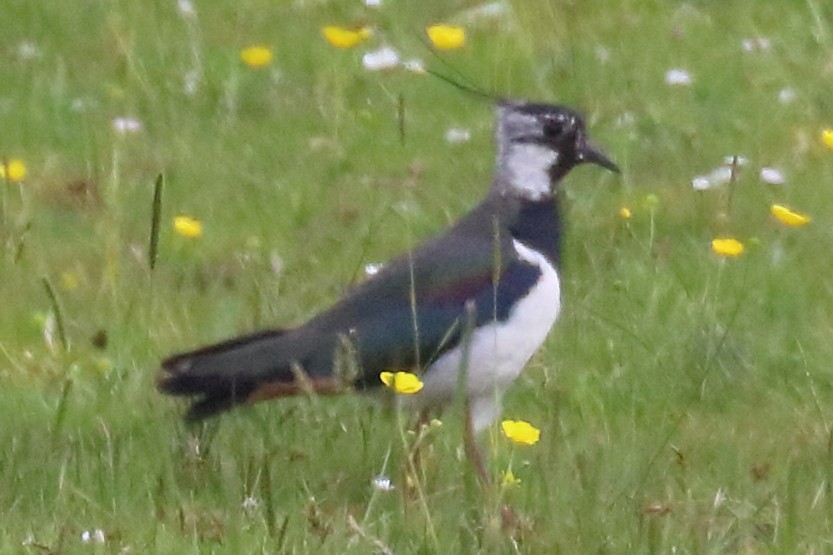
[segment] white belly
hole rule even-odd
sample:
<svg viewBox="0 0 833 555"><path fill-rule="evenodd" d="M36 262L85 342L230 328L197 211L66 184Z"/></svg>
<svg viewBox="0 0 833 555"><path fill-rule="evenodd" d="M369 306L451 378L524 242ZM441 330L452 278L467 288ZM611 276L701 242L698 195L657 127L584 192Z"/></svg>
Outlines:
<svg viewBox="0 0 833 555"><path fill-rule="evenodd" d="M443 406L453 401L459 382L459 373L465 362L467 367L466 393L471 401L473 423L475 430L480 430L492 422L499 414L500 396L519 375L528 361L544 340L556 320L560 307L560 283L556 271L544 256L515 241L514 246L520 258L539 267L542 274L526 297L513 308L504 322L495 322L475 330L467 342L469 355L466 361L462 347L455 348L439 357L425 373L423 391L404 400L408 403L423 407Z"/></svg>

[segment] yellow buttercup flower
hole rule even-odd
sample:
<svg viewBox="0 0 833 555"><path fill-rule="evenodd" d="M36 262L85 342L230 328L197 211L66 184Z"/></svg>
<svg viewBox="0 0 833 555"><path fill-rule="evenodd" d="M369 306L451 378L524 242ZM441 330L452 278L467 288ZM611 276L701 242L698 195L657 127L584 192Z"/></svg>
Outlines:
<svg viewBox="0 0 833 555"><path fill-rule="evenodd" d="M527 445L533 445L539 441L540 437L540 430L528 422L521 420L504 420L501 424L501 428L505 436L516 444Z"/></svg>
<svg viewBox="0 0 833 555"><path fill-rule="evenodd" d="M372 29L368 27L363 27L357 30L349 29L337 26L326 26L322 28L322 34L326 41L333 46L338 48L347 49L352 48L371 37L373 33Z"/></svg>
<svg viewBox="0 0 833 555"><path fill-rule="evenodd" d="M465 31L462 27L443 24L439 24L426 27L426 32L433 46L441 50L452 50L464 46L466 38Z"/></svg>
<svg viewBox="0 0 833 555"><path fill-rule="evenodd" d="M719 238L713 240L711 244L712 250L718 255L726 257L737 257L743 254L744 250L744 245L739 241L733 238Z"/></svg>
<svg viewBox="0 0 833 555"><path fill-rule="evenodd" d="M778 204L773 204L770 209L771 214L777 219L784 224L791 227L801 227L811 222L811 217L805 214L798 213L791 210L785 206Z"/></svg>
<svg viewBox="0 0 833 555"><path fill-rule="evenodd" d="M632 211L627 207L622 206L619 210L619 215L622 219L627 220L631 219L632 217Z"/></svg>
<svg viewBox="0 0 833 555"><path fill-rule="evenodd" d="M108 374L113 368L113 363L109 358L105 357L96 357L92 360L93 368L101 374Z"/></svg>
<svg viewBox="0 0 833 555"><path fill-rule="evenodd" d="M380 379L387 387L400 394L414 394L420 391L424 387L424 383L412 372L384 372L380 373Z"/></svg>
<svg viewBox="0 0 833 555"><path fill-rule="evenodd" d="M502 475L501 480L501 485L505 487L512 487L517 486L521 484L522 480L516 477L513 473L511 469L507 469Z"/></svg>
<svg viewBox="0 0 833 555"><path fill-rule="evenodd" d="M824 145L833 150L833 129L824 129L821 135L821 139Z"/></svg>
<svg viewBox="0 0 833 555"><path fill-rule="evenodd" d="M66 270L60 274L60 284L63 289L68 290L72 290L77 288L80 282L78 273L73 270Z"/></svg>
<svg viewBox="0 0 833 555"><path fill-rule="evenodd" d="M272 49L267 46L259 45L255 45L246 48L241 51L240 56L241 60L249 67L255 69L260 69L269 65L273 58L273 54Z"/></svg>
<svg viewBox="0 0 833 555"><path fill-rule="evenodd" d="M175 217L173 222L174 230L180 235L187 238L196 238L201 236L203 232L203 225L201 221L186 215L179 215Z"/></svg>
<svg viewBox="0 0 833 555"><path fill-rule="evenodd" d="M0 165L0 178L13 182L22 182L26 175L26 167L23 161L19 159L11 159Z"/></svg>

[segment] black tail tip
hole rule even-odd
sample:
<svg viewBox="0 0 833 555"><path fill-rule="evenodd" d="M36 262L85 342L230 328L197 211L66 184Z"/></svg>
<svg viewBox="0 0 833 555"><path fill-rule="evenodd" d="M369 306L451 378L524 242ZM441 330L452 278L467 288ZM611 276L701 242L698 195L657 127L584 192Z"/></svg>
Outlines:
<svg viewBox="0 0 833 555"><path fill-rule="evenodd" d="M163 364L156 376L155 381L155 386L159 392L169 395L177 396L198 394L200 390L192 380L187 378L187 376L173 371Z"/></svg>
<svg viewBox="0 0 833 555"><path fill-rule="evenodd" d="M193 402L190 406L184 417L185 421L190 424L198 423L227 411L237 403L233 397L225 395L209 395Z"/></svg>
<svg viewBox="0 0 833 555"><path fill-rule="evenodd" d="M256 385L251 381L231 378L224 376L204 376L183 371L175 366L169 366L165 361L156 376L155 383L157 390L164 394L179 397L190 397L191 403L184 417L187 422L198 422L210 417L217 415L247 401L249 395Z"/></svg>

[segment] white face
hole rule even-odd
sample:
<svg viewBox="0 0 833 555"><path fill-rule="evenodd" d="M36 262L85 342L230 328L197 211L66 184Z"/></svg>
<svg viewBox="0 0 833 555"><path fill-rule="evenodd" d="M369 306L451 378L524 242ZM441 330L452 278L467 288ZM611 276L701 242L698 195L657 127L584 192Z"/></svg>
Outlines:
<svg viewBox="0 0 833 555"><path fill-rule="evenodd" d="M534 201L548 197L552 194L550 169L558 162L558 152L544 143L544 123L540 117L526 112L511 104L505 104L498 107L498 124L496 130L496 140L499 152L498 175L504 192Z"/></svg>
<svg viewBox="0 0 833 555"><path fill-rule="evenodd" d="M531 143L519 143L509 145L502 160L504 172L503 178L507 183L512 192L530 200L536 201L551 195L551 180L549 170L557 162L558 154L553 150L542 145Z"/></svg>
<svg viewBox="0 0 833 555"><path fill-rule="evenodd" d="M494 187L501 195L509 195L533 201L552 198L554 182L560 181L574 166L589 162L613 171L618 171L617 167L592 145L586 141L584 124L580 115L567 108L548 104L505 101L498 104L495 137L498 150L498 162Z"/></svg>

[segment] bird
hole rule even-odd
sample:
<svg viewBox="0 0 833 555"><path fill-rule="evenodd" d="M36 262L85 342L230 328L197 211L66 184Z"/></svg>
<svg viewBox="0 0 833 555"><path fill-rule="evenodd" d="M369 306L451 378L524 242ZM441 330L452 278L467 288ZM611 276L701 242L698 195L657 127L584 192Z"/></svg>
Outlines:
<svg viewBox="0 0 833 555"><path fill-rule="evenodd" d="M500 417L502 397L549 334L561 310L560 254L562 223L559 208L559 185L572 169L587 162L617 173L620 169L588 138L584 118L570 107L538 102L506 99L495 102L494 140L497 152L493 180L485 198L443 233L395 258L328 308L298 326L258 331L165 358L157 378L157 387L163 393L192 399L185 419L196 422L239 405L300 394L331 394L379 389L381 372L404 369L419 376L423 387L415 394L398 396L403 407L419 411L440 411L462 395L466 403L466 449L481 476L485 472L473 437Z"/></svg>

